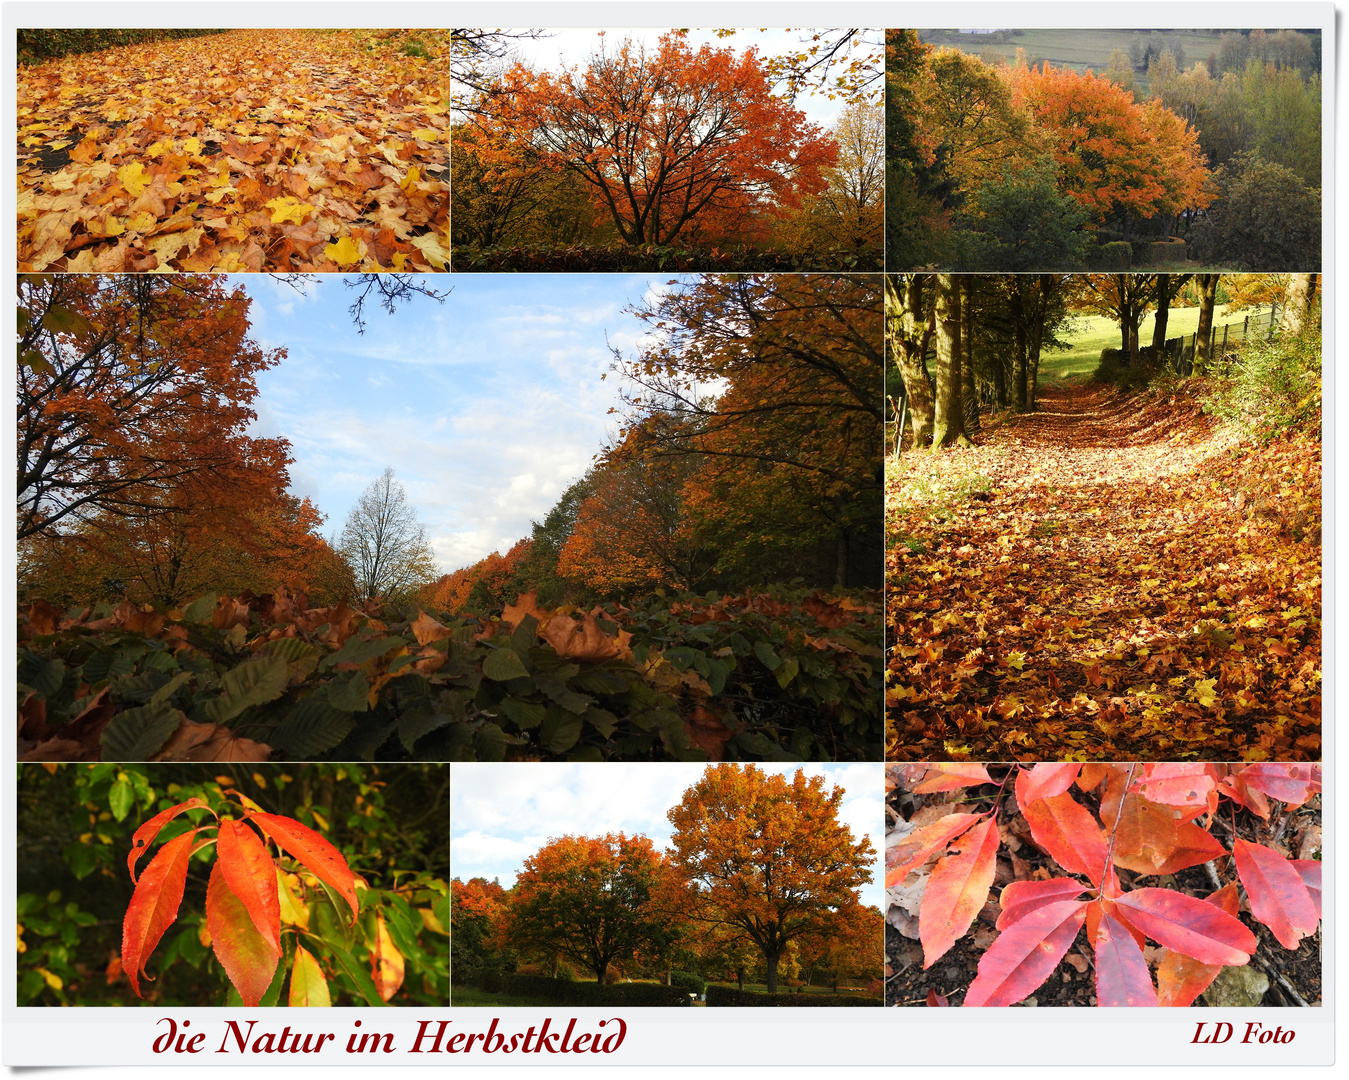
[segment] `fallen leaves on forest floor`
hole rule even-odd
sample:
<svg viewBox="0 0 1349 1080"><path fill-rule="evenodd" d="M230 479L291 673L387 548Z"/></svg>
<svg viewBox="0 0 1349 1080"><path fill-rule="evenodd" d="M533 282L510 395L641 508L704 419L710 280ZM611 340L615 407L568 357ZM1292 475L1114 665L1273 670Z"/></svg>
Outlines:
<svg viewBox="0 0 1349 1080"><path fill-rule="evenodd" d="M906 454L887 468L887 757L891 760L1319 760L1321 743L1320 444L1302 437L1259 447L1239 444L1234 433L1200 412L1198 379L1167 397L1072 384L1043 391L1038 411L992 429L975 449ZM919 476L926 487L923 499L913 496Z"/></svg>
<svg viewBox="0 0 1349 1080"><path fill-rule="evenodd" d="M103 50L21 69L18 74L18 255L20 271L253 271L304 272L448 270L449 77L443 60L403 56L375 45L368 31L250 30Z"/></svg>

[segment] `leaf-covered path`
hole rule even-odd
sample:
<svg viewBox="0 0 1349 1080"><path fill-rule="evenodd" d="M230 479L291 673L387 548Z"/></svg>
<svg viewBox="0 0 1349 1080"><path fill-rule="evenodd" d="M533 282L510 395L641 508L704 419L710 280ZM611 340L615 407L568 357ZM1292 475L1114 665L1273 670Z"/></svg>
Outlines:
<svg viewBox="0 0 1349 1080"><path fill-rule="evenodd" d="M449 62L404 55L371 31L235 30L223 34L102 50L18 70L18 254L21 270L83 272L154 271L448 271Z"/></svg>
<svg viewBox="0 0 1349 1080"><path fill-rule="evenodd" d="M1059 384L1040 393L1039 411L995 427L971 450L907 453L887 468L887 681L888 753L890 760L1033 760L1318 759L1320 755L1320 444L1284 441L1265 447L1240 446L1232 433L1201 413L1193 381L1172 396L1128 395L1094 386Z"/></svg>

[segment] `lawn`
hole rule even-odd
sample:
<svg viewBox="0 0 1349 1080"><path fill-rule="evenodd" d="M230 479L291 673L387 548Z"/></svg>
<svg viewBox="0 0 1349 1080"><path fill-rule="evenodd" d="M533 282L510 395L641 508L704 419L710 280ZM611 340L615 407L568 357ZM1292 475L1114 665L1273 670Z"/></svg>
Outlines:
<svg viewBox="0 0 1349 1080"><path fill-rule="evenodd" d="M1105 316L1075 317L1069 331L1063 335L1071 341L1065 349L1046 351L1041 358L1039 377L1042 381L1091 375L1096 370L1103 348L1121 348L1121 335L1117 321ZM1199 307L1172 307L1169 312L1166 335L1170 338L1196 333L1198 323ZM1155 316L1149 314L1140 325L1139 338L1141 344L1151 344ZM1220 327L1226 322L1240 322L1240 315L1228 315L1224 305L1215 309L1214 324Z"/></svg>

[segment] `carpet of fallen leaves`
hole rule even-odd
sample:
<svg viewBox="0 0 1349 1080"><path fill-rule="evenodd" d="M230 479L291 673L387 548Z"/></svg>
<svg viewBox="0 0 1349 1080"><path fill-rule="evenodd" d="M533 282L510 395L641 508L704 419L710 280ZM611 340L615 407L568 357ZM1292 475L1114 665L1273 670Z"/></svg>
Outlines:
<svg viewBox="0 0 1349 1080"><path fill-rule="evenodd" d="M81 272L158 271L448 271L449 76L447 62L374 47L368 31L233 30L225 34L102 50L18 70L18 269Z"/></svg>
<svg viewBox="0 0 1349 1080"><path fill-rule="evenodd" d="M1067 383L1044 391L1038 411L987 431L975 449L903 455L887 469L887 758L891 760L1319 760L1321 657L1320 443L1303 437L1249 446L1200 410L1198 379L1169 394L1127 395L1109 388ZM934 514L930 497L915 504L913 490L940 491L946 481L960 496Z"/></svg>

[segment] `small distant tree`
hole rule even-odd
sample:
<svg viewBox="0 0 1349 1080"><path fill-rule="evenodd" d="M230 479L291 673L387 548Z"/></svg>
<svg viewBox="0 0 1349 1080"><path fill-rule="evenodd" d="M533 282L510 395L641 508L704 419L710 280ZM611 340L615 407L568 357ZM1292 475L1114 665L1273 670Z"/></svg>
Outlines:
<svg viewBox="0 0 1349 1080"><path fill-rule="evenodd" d="M386 468L383 474L367 487L349 514L339 542L339 550L355 570L358 593L366 599L400 600L436 576L436 563L414 509L408 504L404 487L395 479L393 468Z"/></svg>

